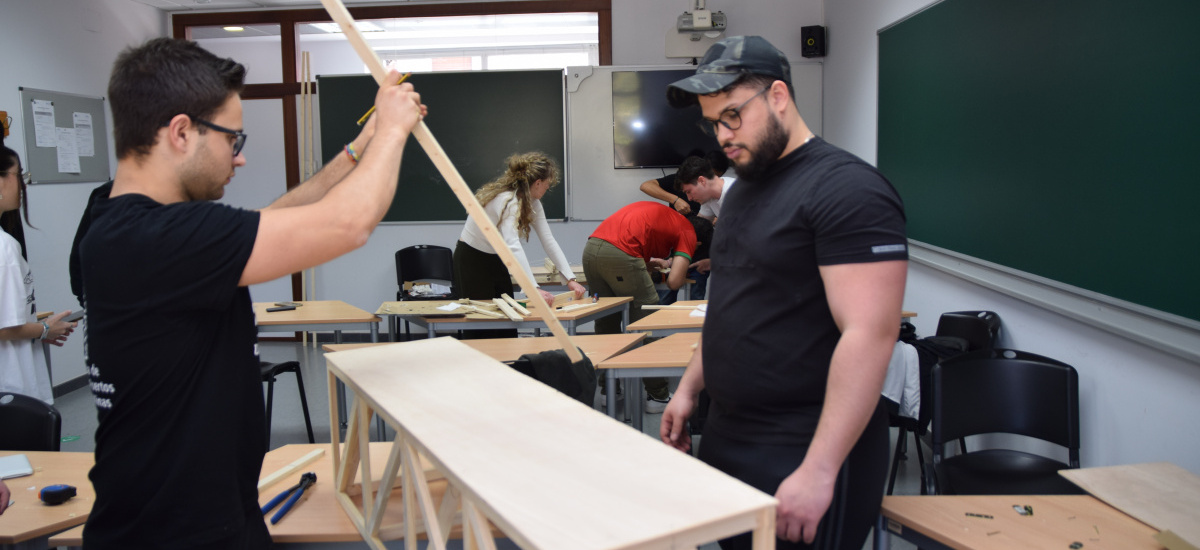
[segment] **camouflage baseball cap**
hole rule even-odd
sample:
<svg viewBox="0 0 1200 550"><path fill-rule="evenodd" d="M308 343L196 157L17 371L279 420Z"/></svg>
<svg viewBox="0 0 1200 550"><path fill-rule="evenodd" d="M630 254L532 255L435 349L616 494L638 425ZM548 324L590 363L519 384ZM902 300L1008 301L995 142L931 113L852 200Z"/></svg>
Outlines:
<svg viewBox="0 0 1200 550"><path fill-rule="evenodd" d="M719 92L735 82L743 74L758 74L776 78L791 84L790 65L785 55L760 36L737 36L724 39L711 46L699 63L695 75L670 84L667 90L667 99L672 106L678 108L697 103L697 95Z"/></svg>

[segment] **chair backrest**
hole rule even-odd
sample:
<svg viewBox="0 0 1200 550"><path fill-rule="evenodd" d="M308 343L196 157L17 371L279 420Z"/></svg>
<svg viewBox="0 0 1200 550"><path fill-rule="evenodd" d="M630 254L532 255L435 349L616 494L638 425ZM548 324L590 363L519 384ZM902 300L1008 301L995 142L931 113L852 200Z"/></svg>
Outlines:
<svg viewBox="0 0 1200 550"><path fill-rule="evenodd" d="M55 407L33 397L14 393L0 392L0 450L11 451L59 451L61 443L61 416Z"/></svg>
<svg viewBox="0 0 1200 550"><path fill-rule="evenodd" d="M405 282L426 281L443 281L446 285L451 287L451 297L456 296L453 284L453 253L449 248L433 245L414 245L397 251L395 257L397 280L400 294L404 294L403 288Z"/></svg>
<svg viewBox="0 0 1200 550"><path fill-rule="evenodd" d="M1001 319L997 313L990 311L963 311L945 313L941 315L936 331L936 335L942 337L955 337L965 339L969 345L967 351L995 348L999 342L1001 327Z"/></svg>
<svg viewBox="0 0 1200 550"><path fill-rule="evenodd" d="M991 433L1008 433L1038 438L1067 448L1071 455L1072 467L1078 467L1079 431L1078 404L1078 379L1076 370L1068 364L1031 353L1005 349L988 349L965 353L941 362L933 368L933 420L931 437L936 461L940 459L942 446L947 442L967 436Z"/></svg>

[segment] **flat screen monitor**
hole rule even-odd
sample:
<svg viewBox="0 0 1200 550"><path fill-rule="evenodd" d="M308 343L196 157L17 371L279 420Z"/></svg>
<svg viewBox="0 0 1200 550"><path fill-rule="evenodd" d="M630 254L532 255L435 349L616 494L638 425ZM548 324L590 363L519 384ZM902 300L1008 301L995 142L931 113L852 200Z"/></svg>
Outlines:
<svg viewBox="0 0 1200 550"><path fill-rule="evenodd" d="M614 168L639 168L678 167L688 153L697 150L705 152L719 148L715 138L702 130L698 124L702 118L699 106L677 109L670 106L665 98L668 84L695 74L693 69L675 70L619 71L612 72L612 96L614 127Z"/></svg>

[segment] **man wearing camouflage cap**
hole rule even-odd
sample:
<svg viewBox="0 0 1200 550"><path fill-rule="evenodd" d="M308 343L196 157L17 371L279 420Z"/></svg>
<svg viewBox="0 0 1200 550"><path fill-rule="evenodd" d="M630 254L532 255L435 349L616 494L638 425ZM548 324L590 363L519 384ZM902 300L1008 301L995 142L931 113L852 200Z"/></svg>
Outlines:
<svg viewBox="0 0 1200 550"><path fill-rule="evenodd" d="M669 85L668 98L675 107L697 104L739 177L722 206L721 227L711 247L713 286L701 344L662 419L661 439L684 451L691 447L684 423L692 413L698 391L707 389L712 399L699 458L777 498L777 548L861 548L877 516L887 472L887 419L879 394L898 331L907 266L905 219L901 199L889 182L869 164L813 135L796 109L787 58L761 36L727 38L711 47L692 76ZM722 540L722 548L750 548L749 535Z"/></svg>

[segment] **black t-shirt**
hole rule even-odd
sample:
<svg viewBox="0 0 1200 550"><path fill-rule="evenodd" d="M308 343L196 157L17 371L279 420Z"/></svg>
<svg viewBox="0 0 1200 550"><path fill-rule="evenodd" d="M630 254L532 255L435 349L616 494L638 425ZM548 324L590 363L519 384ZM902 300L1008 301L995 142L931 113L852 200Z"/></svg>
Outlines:
<svg viewBox="0 0 1200 550"><path fill-rule="evenodd" d="M688 203L691 209L691 215L697 215L702 207L701 203L689 200L683 192L676 190L675 183L676 174L673 173L656 179L659 186L665 191L674 195ZM669 204L672 208L674 208L674 204Z"/></svg>
<svg viewBox="0 0 1200 550"><path fill-rule="evenodd" d="M258 510L256 486L266 448L264 407L257 353L257 336L248 289L237 285L255 242L260 214L210 202L190 202L162 205L141 194L98 200L91 210L92 222L80 246L80 261L89 314L86 329L87 366L98 412L94 466L89 475L97 496L84 533L85 549L228 546L231 538L251 541L250 547L265 547L270 541Z"/></svg>
<svg viewBox="0 0 1200 550"><path fill-rule="evenodd" d="M705 428L736 440L801 444L810 443L823 403L830 360L840 335L829 309L818 266L907 259L904 209L898 193L878 171L856 157L816 138L776 162L760 182L743 179L729 190L721 209L721 230L715 232L712 256L711 300L705 322L703 354L705 386L713 401Z"/></svg>

